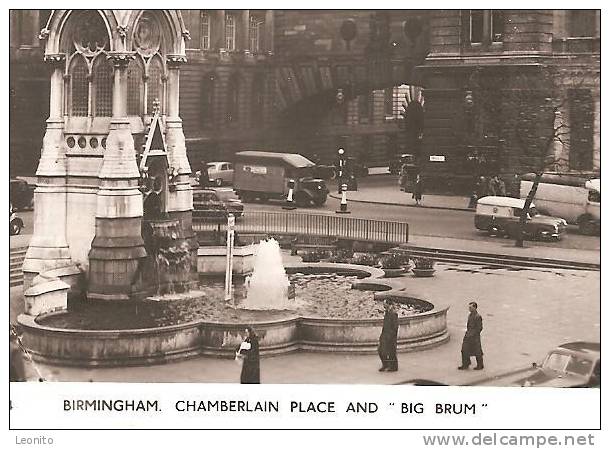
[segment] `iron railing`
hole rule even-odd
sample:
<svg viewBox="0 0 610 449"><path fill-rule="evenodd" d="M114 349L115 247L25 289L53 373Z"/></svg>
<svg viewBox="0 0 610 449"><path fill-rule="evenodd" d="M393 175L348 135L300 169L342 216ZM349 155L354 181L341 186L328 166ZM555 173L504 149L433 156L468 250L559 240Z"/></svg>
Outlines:
<svg viewBox="0 0 610 449"><path fill-rule="evenodd" d="M408 242L408 223L404 222L388 221L330 215L280 212L258 212L247 212L243 217L236 219L235 230L239 233L246 234L250 233L276 235L303 235L333 237L352 240L385 242L399 244ZM193 219L193 230L197 232L216 231L226 232L227 223L223 220L209 221L201 219Z"/></svg>

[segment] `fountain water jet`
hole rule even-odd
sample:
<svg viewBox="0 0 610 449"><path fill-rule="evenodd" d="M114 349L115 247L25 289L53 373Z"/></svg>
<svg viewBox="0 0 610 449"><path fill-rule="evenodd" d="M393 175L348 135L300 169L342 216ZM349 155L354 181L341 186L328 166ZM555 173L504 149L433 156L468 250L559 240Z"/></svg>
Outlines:
<svg viewBox="0 0 610 449"><path fill-rule="evenodd" d="M254 269L250 279L246 298L239 307L244 309L261 310L282 310L294 308L294 304L289 299L289 294L290 282L283 266L280 247L278 242L275 239L271 238L260 242L255 256L254 265Z"/></svg>

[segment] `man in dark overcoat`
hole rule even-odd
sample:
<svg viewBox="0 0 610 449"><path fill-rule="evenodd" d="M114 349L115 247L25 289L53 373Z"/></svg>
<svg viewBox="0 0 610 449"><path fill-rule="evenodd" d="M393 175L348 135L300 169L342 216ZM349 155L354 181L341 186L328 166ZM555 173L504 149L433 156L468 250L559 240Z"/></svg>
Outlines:
<svg viewBox="0 0 610 449"><path fill-rule="evenodd" d="M395 304L387 300L384 304L385 311L382 330L379 341L378 352L383 366L378 371L398 371L397 351L398 317Z"/></svg>
<svg viewBox="0 0 610 449"><path fill-rule="evenodd" d="M468 369L471 362L470 357L475 356L477 363L475 370L480 370L484 368L483 359L483 354L481 344L480 334L483 328L482 319L478 312L478 307L477 303L473 301L468 304L470 313L468 317L466 332L464 336L461 352L462 358L462 364L457 368L463 370Z"/></svg>

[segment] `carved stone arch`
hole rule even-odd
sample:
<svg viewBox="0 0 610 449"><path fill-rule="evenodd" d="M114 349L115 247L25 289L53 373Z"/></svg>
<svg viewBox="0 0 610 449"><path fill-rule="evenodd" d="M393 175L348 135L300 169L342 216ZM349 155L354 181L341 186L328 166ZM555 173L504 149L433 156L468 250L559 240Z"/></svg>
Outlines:
<svg viewBox="0 0 610 449"><path fill-rule="evenodd" d="M68 41L70 31L72 24L71 18L84 12L80 10L54 10L50 16L47 23L48 35L45 51L47 55L53 54L66 53L68 47L71 47L72 43ZM112 13L108 11L92 10L98 13L104 28L110 52L114 50L114 45L112 29L117 27L112 25L116 23L116 19Z"/></svg>
<svg viewBox="0 0 610 449"><path fill-rule="evenodd" d="M136 41L136 33L138 25L143 15L147 13L154 17L157 22L160 26L160 30L163 40L161 54L165 55L172 54L184 54L183 36L186 31L180 12L175 10L135 10L129 17L126 25L129 31L128 36L127 48L134 48L137 46Z"/></svg>

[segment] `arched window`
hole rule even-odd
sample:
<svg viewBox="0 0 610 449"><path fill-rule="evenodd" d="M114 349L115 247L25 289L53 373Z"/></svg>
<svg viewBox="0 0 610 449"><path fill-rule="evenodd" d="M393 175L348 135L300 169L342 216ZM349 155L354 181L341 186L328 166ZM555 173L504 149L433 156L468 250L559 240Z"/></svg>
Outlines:
<svg viewBox="0 0 610 449"><path fill-rule="evenodd" d="M232 123L236 123L239 119L239 82L238 75L234 73L231 77L228 88L228 95L227 99L228 101L227 108L227 122Z"/></svg>
<svg viewBox="0 0 610 449"><path fill-rule="evenodd" d="M163 70L163 66L158 57L154 57L150 63L148 73L148 80L147 87L148 85L147 100L147 114L152 115L153 109L153 103L157 98L163 105L163 88L162 84Z"/></svg>
<svg viewBox="0 0 610 449"><path fill-rule="evenodd" d="M142 105L143 91L142 93L143 83L143 68L139 60L137 58L129 62L127 70L127 115L132 116L137 116L141 115L143 110Z"/></svg>
<svg viewBox="0 0 610 449"><path fill-rule="evenodd" d="M80 116L85 117L88 115L89 93L89 86L88 75L89 71L85 60L82 56L78 55L73 59L69 69L70 81L70 112L72 116Z"/></svg>
<svg viewBox="0 0 610 449"><path fill-rule="evenodd" d="M94 116L107 117L112 117L113 92L113 67L103 54L96 59L93 68L93 87L94 109Z"/></svg>
<svg viewBox="0 0 610 449"><path fill-rule="evenodd" d="M251 105L251 121L253 125L259 125L263 123L264 119L264 107L265 89L264 78L259 75L254 80L252 88Z"/></svg>
<svg viewBox="0 0 610 449"><path fill-rule="evenodd" d="M215 76L212 74L208 74L202 79L201 86L201 104L200 115L202 127L211 127L214 123L214 110L215 88L215 82L214 84Z"/></svg>

